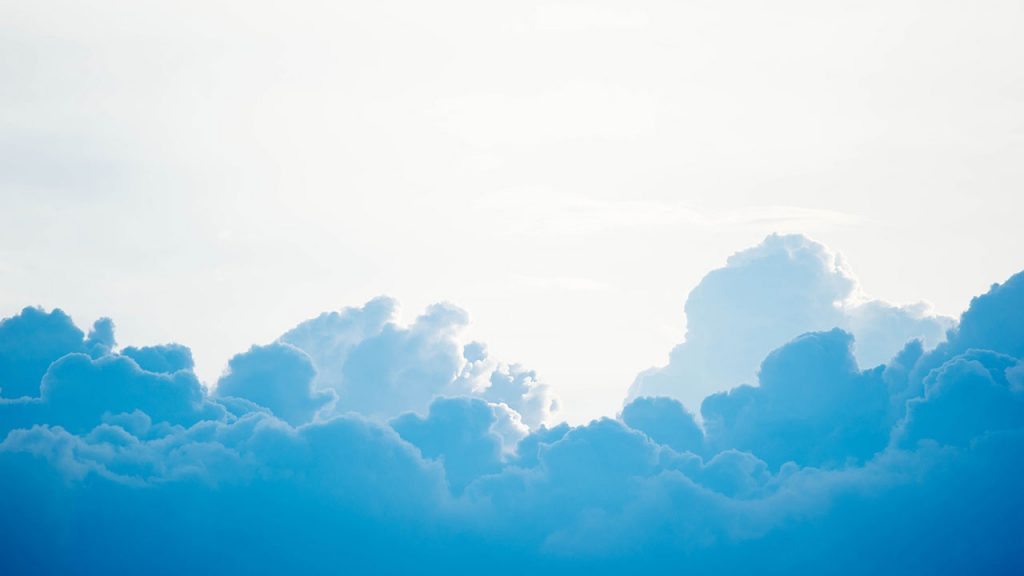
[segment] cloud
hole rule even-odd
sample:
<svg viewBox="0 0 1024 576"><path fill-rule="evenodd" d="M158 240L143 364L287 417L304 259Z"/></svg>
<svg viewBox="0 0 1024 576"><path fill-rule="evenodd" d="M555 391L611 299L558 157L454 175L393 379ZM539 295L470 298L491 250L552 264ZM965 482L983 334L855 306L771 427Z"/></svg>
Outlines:
<svg viewBox="0 0 1024 576"><path fill-rule="evenodd" d="M4 539L5 564L12 573L93 573L135 571L158 574L227 572L278 573L289 568L311 573L329 573L341 566L368 573L377 564L385 574L414 569L417 528L425 514L445 502L442 470L419 457L415 449L400 440L390 428L349 416L297 430L267 415L253 414L232 423L208 422L149 440L136 439L117 427L85 436L74 436L60 428L42 427L12 432L0 448L3 465L16 465L20 474L2 478L4 520L0 524ZM391 543L411 538L403 554L393 554ZM46 501L55 495L64 504L50 508ZM76 527L70 532L61 528L68 522ZM40 504L50 511L41 515Z"/></svg>
<svg viewBox="0 0 1024 576"><path fill-rule="evenodd" d="M985 349L1020 357L1024 356L1024 309L1019 304L1024 295L1024 273L1018 273L1002 284L994 284L989 292L973 299L969 308L962 317L959 325L953 333L945 350Z"/></svg>
<svg viewBox="0 0 1024 576"><path fill-rule="evenodd" d="M173 373L179 371L191 371L194 367L194 362L190 349L180 344L166 344L162 345L137 347L130 346L121 350L119 354L132 358L143 370L160 373Z"/></svg>
<svg viewBox="0 0 1024 576"><path fill-rule="evenodd" d="M481 371L487 376L486 381L482 386L468 382L473 390L482 397L492 402L505 404L518 413L529 427L536 428L549 419L558 410L558 404L549 386L539 381L536 372L515 364L511 365L489 362L486 356L486 352L484 348L472 362L476 364L470 370ZM463 379L467 377L468 371L463 371Z"/></svg>
<svg viewBox="0 0 1024 576"><path fill-rule="evenodd" d="M426 419L411 412L391 421L391 425L401 437L418 448L424 457L442 461L448 482L455 491L461 492L468 483L484 475L500 472L503 452L501 435L493 429L498 421L494 407L481 400L468 398L440 399L432 402Z"/></svg>
<svg viewBox="0 0 1024 576"><path fill-rule="evenodd" d="M299 425L311 421L319 411L336 400L337 394L331 389L314 389L313 384L316 373L311 360L304 352L287 344L273 343L266 346L254 346L246 353L237 355L230 360L228 371L217 383L217 396L240 398L270 409L273 414L293 425Z"/></svg>
<svg viewBox="0 0 1024 576"><path fill-rule="evenodd" d="M75 352L85 352L84 335L63 311L56 309L49 313L37 308L26 307L19 315L0 321L0 394L7 398L17 398L23 396L38 396L41 379L52 362L67 354Z"/></svg>
<svg viewBox="0 0 1024 576"><path fill-rule="evenodd" d="M114 333L115 326L112 320L108 318L100 318L95 322L86 339L85 346L91 356L95 358L108 354L116 347L116 341Z"/></svg>
<svg viewBox="0 0 1024 576"><path fill-rule="evenodd" d="M690 409L696 410L707 395L739 385L754 382L759 364L769 352L803 333L840 327L851 331L857 338L855 353L864 366L872 366L885 362L900 350L909 339L921 338L929 348L939 343L952 320L928 314L925 305L899 307L873 300L857 302L862 289L842 258L820 244L801 235L773 235L757 246L737 253L729 258L725 267L709 272L689 296L685 308L687 324L686 341L673 349L667 366L646 370L638 376L630 389L629 398L644 396L670 396L681 400Z"/></svg>
<svg viewBox="0 0 1024 576"><path fill-rule="evenodd" d="M955 322L949 318L933 315L927 305L921 303L904 306L896 306L877 300L871 300L855 305L845 307L846 318L844 323L839 325L856 336L855 355L860 363L867 368L888 362L906 343L918 339L928 348L933 348L945 339L947 331L955 326Z"/></svg>
<svg viewBox="0 0 1024 576"><path fill-rule="evenodd" d="M974 300L946 341L933 348L911 341L886 366L860 366L854 333L833 327L797 334L760 358L756 383L709 395L701 407L703 427L678 399L636 397L615 417L579 426L543 424L545 389L528 370L491 360L482 344L459 341L466 314L450 305L433 306L407 327L396 324L390 299L320 316L270 343L235 356L214 391L205 390L193 373L190 351L182 345L117 348L112 322L98 322L88 338L62 313L30 309L0 324L2 372L28 394L0 398L0 548L6 573L303 573L612 574L734 573L754 569L767 573L1015 573L1020 565L1019 519L1024 512L1024 364L1019 312L1024 306L1021 274ZM850 320L822 296L849 294L854 286L840 273L822 275L817 245L793 239L777 240L798 253L802 278L817 282L795 301L773 293L758 302L784 301L808 314ZM746 302L725 310L725 324L696 316L706 335L732 321L738 335L753 333L738 312L758 309ZM772 249L770 258L752 255L751 265L785 278L795 264ZM719 338L716 359L751 353L743 342ZM734 301L699 293L694 303ZM723 291L741 286L740 298L754 287L725 281ZM750 322L761 328L766 316L751 313ZM888 325L902 338L902 321Z"/></svg>
<svg viewBox="0 0 1024 576"><path fill-rule="evenodd" d="M370 301L362 307L323 314L288 331L279 340L307 353L316 371L313 388L334 390L337 394L336 413L355 412L384 421L410 411L425 415L435 397L462 395L477 396L495 404L503 404L515 411L528 426L535 428L548 419L557 408L557 403L549 387L539 381L536 373L519 365L502 363L489 358L485 344L477 342L462 343L460 336L468 321L467 312L450 304L437 304L430 307L409 326L401 326L395 320L397 305L392 299L382 297Z"/></svg>
<svg viewBox="0 0 1024 576"><path fill-rule="evenodd" d="M907 382L910 389L906 391L906 395L920 395L922 391L921 384L930 372L951 359L972 349L987 350L1019 358L1024 356L1024 312L1018 304L1024 299L1024 272L1016 274L1002 284L993 285L987 293L974 298L968 310L961 316L960 323L950 331L948 341L941 344L931 353L925 356L914 368Z"/></svg>
<svg viewBox="0 0 1024 576"><path fill-rule="evenodd" d="M754 453L774 467L790 462L814 466L842 464L849 459L864 461L886 446L888 438L888 418L889 396L879 368L861 372L852 353L853 337L837 328L827 332L805 334L769 354L760 367L758 387L746 385L707 397L701 406L710 445L718 450L734 448Z"/></svg>
<svg viewBox="0 0 1024 576"><path fill-rule="evenodd" d="M396 303L387 297L369 301L365 306L322 315L299 325L279 339L308 354L316 371L315 386L335 390L338 397L336 408L339 413L351 411L383 420L411 411L425 413L434 396L452 392L464 362L457 336L469 320L464 310L445 304L434 305L407 327L395 323Z"/></svg>
<svg viewBox="0 0 1024 576"><path fill-rule="evenodd" d="M670 447L679 452L702 452L704 436L703 432L694 419L681 403L668 397L642 397L634 400L625 406L621 415L622 421L632 428L643 432L656 442Z"/></svg>
<svg viewBox="0 0 1024 576"><path fill-rule="evenodd" d="M905 420L897 431L897 439L905 446L912 446L916 442L927 440L962 447L981 434L1013 429L1024 422L1024 388L1011 385L1007 377L1008 371L1020 368L1020 360L990 351L971 350L946 362L927 376L924 383L924 395L907 400Z"/></svg>
<svg viewBox="0 0 1024 576"><path fill-rule="evenodd" d="M344 366L350 352L362 341L379 335L386 325L393 322L397 311L397 304L392 298L380 297L370 301L360 308L347 308L341 311L329 312L304 322L293 328L280 337L280 341L292 345L308 354L317 370L316 385L320 388L332 388L340 393L344 393Z"/></svg>
<svg viewBox="0 0 1024 576"><path fill-rule="evenodd" d="M377 417L385 418L409 411L424 411L436 395L447 392L459 375L463 363L462 350L455 338L468 322L468 315L462 310L451 305L440 304L432 306L409 327L403 328L391 323L384 325L380 333L361 341L350 350L341 372L343 387L339 394L340 407Z"/></svg>
<svg viewBox="0 0 1024 576"><path fill-rule="evenodd" d="M54 362L43 376L38 399L25 398L19 401L0 404L0 409L7 412L6 424L13 422L17 426L32 424L56 425L74 433L86 432L103 422L109 416L141 411L154 422L167 425L190 426L202 421L220 421L226 416L224 408L208 398L200 382L190 371L165 374L143 371L130 357L110 355L95 359L81 353L71 353Z"/></svg>

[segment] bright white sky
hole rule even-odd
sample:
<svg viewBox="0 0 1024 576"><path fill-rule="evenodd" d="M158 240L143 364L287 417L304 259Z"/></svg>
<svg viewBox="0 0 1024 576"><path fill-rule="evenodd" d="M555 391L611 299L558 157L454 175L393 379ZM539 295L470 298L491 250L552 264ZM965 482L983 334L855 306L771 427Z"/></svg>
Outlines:
<svg viewBox="0 0 1024 576"><path fill-rule="evenodd" d="M493 356L534 367L562 398L564 413L573 421L614 412L637 371L665 361L670 348L684 338L684 297L706 272L771 231L804 232L843 253L871 295L897 302L928 300L942 313L957 314L978 293L1024 266L1024 2L1014 1L588 2L202 2L0 0L0 313L6 317L28 304L63 307L83 326L102 314L114 317L122 345L178 341L192 346L202 378L215 380L231 354L272 339L305 318L387 293L402 301L406 320L433 301L450 300L471 312L471 337L488 342Z"/></svg>

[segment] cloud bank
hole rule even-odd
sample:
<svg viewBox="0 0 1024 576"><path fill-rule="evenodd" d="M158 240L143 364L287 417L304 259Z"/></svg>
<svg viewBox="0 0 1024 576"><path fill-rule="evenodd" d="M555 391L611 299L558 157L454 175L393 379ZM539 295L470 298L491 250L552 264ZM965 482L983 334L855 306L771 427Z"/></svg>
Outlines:
<svg viewBox="0 0 1024 576"><path fill-rule="evenodd" d="M555 399L531 370L490 359L483 344L459 340L467 315L451 305L435 305L406 327L394 322L394 302L384 299L318 317L236 356L211 391L194 376L190 351L182 345L117 348L112 321L102 319L86 335L62 312L28 308L0 323L0 553L6 574L206 573L705 574L756 570L763 573L1020 573L1024 499L1024 272L974 299L957 323L872 301L850 304L857 284L827 249L803 237L772 237L706 277L688 300L689 334L667 368L640 376L621 414L576 427L557 423ZM701 425L689 400L691 378L714 392L698 404ZM654 377L671 396L648 394Z"/></svg>

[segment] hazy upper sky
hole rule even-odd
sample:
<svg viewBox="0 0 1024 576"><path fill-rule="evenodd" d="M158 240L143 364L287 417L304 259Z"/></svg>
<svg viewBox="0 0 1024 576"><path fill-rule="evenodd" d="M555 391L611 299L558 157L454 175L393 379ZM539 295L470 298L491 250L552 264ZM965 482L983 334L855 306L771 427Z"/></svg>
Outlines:
<svg viewBox="0 0 1024 576"><path fill-rule="evenodd" d="M274 338L307 317L388 294L400 299L408 321L430 303L447 299L470 311L470 336L488 342L493 356L533 368L558 391L570 421L616 411L637 371L666 361L669 349L684 338L684 297L706 272L770 232L805 232L843 254L870 295L899 303L927 299L941 313L958 314L973 296L1024 267L1024 33L1024 4L1018 1L750 2L279 2L1 1L0 6L0 311L6 317L27 304L65 308L81 326L104 314L115 318L121 343L183 342L193 347L200 376L212 382L232 354Z"/></svg>

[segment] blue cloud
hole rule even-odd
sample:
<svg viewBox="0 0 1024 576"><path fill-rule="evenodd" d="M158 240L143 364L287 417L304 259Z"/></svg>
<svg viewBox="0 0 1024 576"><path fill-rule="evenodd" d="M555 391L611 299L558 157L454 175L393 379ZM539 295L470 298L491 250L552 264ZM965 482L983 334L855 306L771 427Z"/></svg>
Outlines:
<svg viewBox="0 0 1024 576"><path fill-rule="evenodd" d="M143 370L160 373L173 373L179 371L191 371L194 367L194 362L190 349L180 344L166 344L153 346L133 347L129 346L121 350L122 355L132 358Z"/></svg>
<svg viewBox="0 0 1024 576"><path fill-rule="evenodd" d="M315 389L313 384L316 372L311 360L304 352L287 344L273 343L266 346L254 346L246 353L237 355L229 361L228 372L218 381L216 392L218 396L240 398L269 409L273 414L293 425L299 425L312 421L319 411L336 400L337 394L332 389Z"/></svg>
<svg viewBox="0 0 1024 576"><path fill-rule="evenodd" d="M465 313L449 305L434 306L407 327L395 322L393 301L382 299L305 322L275 342L238 354L212 392L193 375L191 353L182 345L118 348L112 321L99 320L86 337L63 312L29 308L0 324L0 556L4 574L219 573L677 574L682 573L1019 573L1024 470L1024 273L975 299L945 342L906 340L904 327L942 324L886 309L870 331L860 329L828 298L849 293L852 285L813 242L779 237L729 264L735 271L711 274L690 302L705 313L740 299L721 322L697 312L679 374L729 376L740 369L709 364L734 358L750 380L703 400L700 422L678 398L640 395L625 405L620 416L575 427L550 421L554 399L532 371L490 359L483 344L460 342ZM786 324L755 346L739 341L772 318ZM858 361L858 350L873 346L893 352L884 367ZM735 274L743 280L776 277L779 285L754 286L715 279ZM766 350L752 368L748 357L776 336L784 340ZM799 294L785 295L795 277L811 283ZM788 324L783 314L799 309L804 318ZM861 345L880 329L884 344ZM784 310L757 312L765 302L779 304Z"/></svg>
<svg viewBox="0 0 1024 576"><path fill-rule="evenodd" d="M0 394L7 398L16 398L24 396L38 397L41 380L51 363L68 353L85 352L84 335L64 312L58 309L48 313L40 309L27 307L19 315L0 321Z"/></svg>
<svg viewBox="0 0 1024 576"><path fill-rule="evenodd" d="M480 399L467 398L441 399L433 401L426 419L410 412L391 421L391 425L401 437L418 448L424 457L440 461L444 467L448 483L456 492L461 492L467 484L482 476L500 472L502 467L502 437L492 430L497 421L493 407Z"/></svg>
<svg viewBox="0 0 1024 576"><path fill-rule="evenodd" d="M704 434L692 416L679 401L666 397L642 397L634 400L624 407L620 418L632 428L643 432L656 442L670 447L679 452L703 452Z"/></svg>
<svg viewBox="0 0 1024 576"><path fill-rule="evenodd" d="M308 354L316 371L314 388L335 390L338 398L333 410L340 414L352 411L383 421L410 411L424 415L436 397L464 395L479 397L496 404L504 404L514 410L528 427L537 428L557 411L557 402L548 386L538 380L536 373L515 364L496 362L488 356L486 346L479 342L461 343L458 336L469 321L466 311L449 304L435 304L408 326L401 326L395 320L397 304L391 298L381 297L370 301L362 307L324 314L302 323L278 339Z"/></svg>
<svg viewBox="0 0 1024 576"><path fill-rule="evenodd" d="M18 401L0 404L0 413L6 413L5 423L11 422L18 426L37 424L55 425L74 433L83 433L102 423L109 416L140 411L155 423L177 426L191 426L203 421L220 421L227 415L224 408L207 397L198 379L190 372L163 374L144 371L130 357L110 355L95 359L81 353L70 353L51 364L42 380L39 399L25 398Z"/></svg>
<svg viewBox="0 0 1024 576"><path fill-rule="evenodd" d="M457 379L463 363L462 350L453 336L467 324L469 318L464 311L449 305L433 305L408 328L401 328L394 324L386 324L379 334L361 341L349 351L341 373L345 389L339 394L341 405L347 409L374 416L385 418L408 411L424 411L436 395L452 391L450 387Z"/></svg>
<svg viewBox="0 0 1024 576"><path fill-rule="evenodd" d="M963 447L982 434L1014 429L1024 422L1024 388L1011 384L1007 376L1008 371L1019 366L1020 362L1012 357L989 351L971 350L944 363L925 378L923 396L913 398L906 403L906 417L897 431L899 441L909 447L922 440L930 440L940 443Z"/></svg>
<svg viewBox="0 0 1024 576"><path fill-rule="evenodd" d="M113 350L116 345L116 341L114 333L115 326L112 320L108 318L100 318L95 322L86 339L85 343L85 347L90 355L95 358L108 354Z"/></svg>
<svg viewBox="0 0 1024 576"><path fill-rule="evenodd" d="M861 287L843 260L821 244L800 235L770 235L759 245L730 256L725 267L709 272L686 300L686 341L673 349L666 366L645 371L638 376L630 390L630 398L642 396L671 396L679 399L692 410L697 410L705 396L754 381L761 361L768 353L803 333L840 327L856 335L858 344L853 352L864 366L874 366L887 361L910 340L921 339L928 348L936 347L953 323L951 319L930 315L923 304L900 307L875 300L859 301Z"/></svg>
<svg viewBox="0 0 1024 576"><path fill-rule="evenodd" d="M841 464L849 459L865 460L884 448L888 440L888 416L889 398L880 368L861 372L852 353L853 337L837 328L831 331L805 334L769 354L762 364L759 373L759 387L741 386L725 393L719 393L706 398L701 407L708 434L708 442L715 449L735 448L751 452L776 467L788 462L816 466Z"/></svg>

